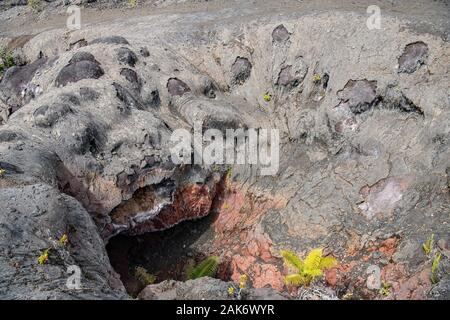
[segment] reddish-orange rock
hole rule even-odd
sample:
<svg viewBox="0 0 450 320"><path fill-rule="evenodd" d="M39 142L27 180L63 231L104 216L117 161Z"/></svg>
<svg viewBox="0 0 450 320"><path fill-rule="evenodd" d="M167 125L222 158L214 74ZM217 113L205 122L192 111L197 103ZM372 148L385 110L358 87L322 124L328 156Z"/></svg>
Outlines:
<svg viewBox="0 0 450 320"><path fill-rule="evenodd" d="M268 264L261 265L255 265L253 268L253 286L256 288L262 288L268 285L277 290L282 291L284 287L284 283L282 282L283 276L279 270L274 265Z"/></svg>
<svg viewBox="0 0 450 320"><path fill-rule="evenodd" d="M336 286L338 282L337 270L336 268L332 268L334 269L325 270L324 274L325 278L326 283L331 286Z"/></svg>

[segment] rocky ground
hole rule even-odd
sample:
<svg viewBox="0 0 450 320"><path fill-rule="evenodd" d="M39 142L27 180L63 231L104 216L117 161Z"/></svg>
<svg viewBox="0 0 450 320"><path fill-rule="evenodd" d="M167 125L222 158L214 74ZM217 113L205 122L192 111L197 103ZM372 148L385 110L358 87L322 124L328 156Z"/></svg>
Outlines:
<svg viewBox="0 0 450 320"><path fill-rule="evenodd" d="M250 277L245 299L449 299L450 130L449 39L450 4L446 1L303 1L145 1L132 8L123 2L81 1L82 28L72 31L65 28L66 6L57 1L43 1L38 11L20 1L0 1L0 40L17 65L4 71L0 85L0 291L0 298L7 299L213 299L230 298L226 290L244 274ZM250 165L176 165L170 160L171 132L182 127L191 131L198 119L203 119L203 129L278 128L281 138L279 172L273 176L260 176L258 167ZM284 284L283 278L288 272L278 252L289 249L304 257L311 249L321 247L340 262L309 288L295 289ZM217 279L205 278L183 282L185 264L213 255L221 257ZM381 6L381 29L368 30L366 7L375 4ZM73 265L81 267L81 290L67 289L67 267ZM146 287L137 281L133 270L140 265L156 276L157 283ZM435 235L430 252L425 253L422 244ZM48 249L48 257L41 265L37 260ZM369 285L378 276L381 288Z"/></svg>

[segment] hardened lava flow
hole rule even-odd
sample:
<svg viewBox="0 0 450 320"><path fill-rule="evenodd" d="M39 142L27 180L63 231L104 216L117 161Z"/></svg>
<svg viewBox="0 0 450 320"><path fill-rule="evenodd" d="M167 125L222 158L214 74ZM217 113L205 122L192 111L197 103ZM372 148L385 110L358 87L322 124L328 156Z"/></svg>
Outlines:
<svg viewBox="0 0 450 320"><path fill-rule="evenodd" d="M229 299L228 287L247 275L248 299L317 299L330 298L401 299L449 298L449 250L450 120L449 83L448 2L419 0L422 10L401 0L396 8L386 0L381 29L368 29L365 0L355 4L322 0L281 4L277 1L227 4L217 1L189 10L190 2L171 11L167 8L147 15L131 15L125 20L96 21L78 30L50 28L28 35L10 32L0 38L18 64L4 71L0 85L0 295L4 299L130 299ZM176 164L171 160L172 133L179 128L192 132L200 120L201 130L214 129L277 129L280 137L277 174L262 176L258 166L231 163L222 165ZM284 278L289 272L280 255L280 250L290 250L302 257L316 247L339 263L309 288L297 288L285 285ZM215 277L186 281L186 268L212 256L220 260ZM67 267L76 264L82 272L81 290L67 290ZM423 245L431 236L434 240L429 252ZM441 256L438 266L431 267L437 254Z"/></svg>

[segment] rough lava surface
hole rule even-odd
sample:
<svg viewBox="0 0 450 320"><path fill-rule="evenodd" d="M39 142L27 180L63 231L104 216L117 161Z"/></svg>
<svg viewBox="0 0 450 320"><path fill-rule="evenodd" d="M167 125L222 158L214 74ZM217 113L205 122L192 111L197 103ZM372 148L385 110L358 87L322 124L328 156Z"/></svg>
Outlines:
<svg viewBox="0 0 450 320"><path fill-rule="evenodd" d="M240 274L248 274L252 288L248 298L300 298L306 296L285 286L282 278L287 273L278 251L289 248L303 257L311 248L322 247L339 261L338 267L327 271L322 285L339 297L403 299L449 298L450 130L450 85L449 3L445 1L415 1L414 6L405 1L379 1L382 8L382 29L369 30L366 24L368 2L299 1L226 2L166 4L151 13L144 10L116 20L115 9L107 9L111 18L94 19L103 2L87 4L86 21L80 30L68 31L61 22L66 17L54 3L37 15L17 1L4 1L1 14L0 39L21 63L5 71L0 83L0 168L5 170L0 179L0 299L129 299L120 275L113 269L104 246L117 235L136 236L169 229L187 220L212 217L206 232L190 244L200 252L217 255L227 264L221 278L238 282ZM174 165L170 157L171 133L178 128L193 130L196 121L203 120L203 129L272 128L280 129L280 168L275 176L261 176L257 167L245 165L222 166ZM208 278L186 282L167 281L147 287L138 296L142 299L220 298L226 295L227 282ZM442 257L435 282L430 279L432 259L422 251L422 244L433 234ZM379 267L382 281L391 285L387 297L366 286L372 266ZM82 270L82 290L70 290L66 287L67 267L77 264ZM50 12L58 15L45 22L38 19L22 30L14 25L24 17L48 17ZM46 248L50 248L48 263L39 265L38 258ZM57 241L65 233L70 241L62 247ZM271 94L270 102L263 99L266 92Z"/></svg>

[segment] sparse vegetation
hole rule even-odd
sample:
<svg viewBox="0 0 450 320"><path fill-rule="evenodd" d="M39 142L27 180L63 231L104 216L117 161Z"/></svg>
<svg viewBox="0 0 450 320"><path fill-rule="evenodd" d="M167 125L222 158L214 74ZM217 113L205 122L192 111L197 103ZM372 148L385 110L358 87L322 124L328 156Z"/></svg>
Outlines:
<svg viewBox="0 0 450 320"><path fill-rule="evenodd" d="M431 274L431 280L433 284L437 283L439 280L437 276L437 272L442 256L440 252L437 252L435 256L432 263Z"/></svg>
<svg viewBox="0 0 450 320"><path fill-rule="evenodd" d="M226 176L227 180L231 180L232 176L232 170L230 167L227 171Z"/></svg>
<svg viewBox="0 0 450 320"><path fill-rule="evenodd" d="M68 238L67 234L63 234L59 240L59 244L60 244L64 246L66 246L68 243Z"/></svg>
<svg viewBox="0 0 450 320"><path fill-rule="evenodd" d="M313 78L313 82L315 83L319 83L321 80L322 79L320 75L318 74L314 74Z"/></svg>
<svg viewBox="0 0 450 320"><path fill-rule="evenodd" d="M272 97L272 95L268 92L266 92L263 97L264 101L269 102L271 101Z"/></svg>
<svg viewBox="0 0 450 320"><path fill-rule="evenodd" d="M49 258L49 254L50 248L46 249L41 253L41 254L38 259L38 264L43 265L47 263Z"/></svg>
<svg viewBox="0 0 450 320"><path fill-rule="evenodd" d="M140 266L137 266L135 269L135 277L142 285L146 286L152 284L156 281L156 277L153 275L148 273L146 269Z"/></svg>
<svg viewBox="0 0 450 320"><path fill-rule="evenodd" d="M245 288L247 284L248 278L249 277L245 274L240 276L239 289L241 289L241 290Z"/></svg>
<svg viewBox="0 0 450 320"><path fill-rule="evenodd" d="M295 271L296 273L285 276L285 281L286 285L299 286L303 285L307 286L317 278L322 276L324 270L334 267L337 263L336 259L332 257L323 257L323 249L320 248L311 250L304 260L300 259L294 252L286 250L280 251L286 265Z"/></svg>
<svg viewBox="0 0 450 320"><path fill-rule="evenodd" d="M8 51L4 46L0 47L0 77L1 77L4 71L9 68L15 65L14 59L10 51Z"/></svg>
<svg viewBox="0 0 450 320"><path fill-rule="evenodd" d="M233 171L232 173L232 168L229 168L226 173L225 178L225 185L227 189L230 189L231 187L232 177Z"/></svg>
<svg viewBox="0 0 450 320"><path fill-rule="evenodd" d="M422 247L425 254L428 255L430 254L433 248L434 242L434 234L433 234L423 243Z"/></svg>
<svg viewBox="0 0 450 320"><path fill-rule="evenodd" d="M248 277L246 274L240 275L239 284L237 288L235 284L234 284L229 287L228 289L228 293L230 297L240 300L243 298L243 290L247 287Z"/></svg>
<svg viewBox="0 0 450 320"><path fill-rule="evenodd" d="M40 12L42 9L42 1L40 0L28 0L27 3L27 4L32 10L36 12Z"/></svg>
<svg viewBox="0 0 450 320"><path fill-rule="evenodd" d="M136 7L138 3L138 0L127 0L128 6L132 8Z"/></svg>
<svg viewBox="0 0 450 320"><path fill-rule="evenodd" d="M435 236L433 233L422 245L423 250L426 255L431 259L431 270L430 279L433 284L437 283L439 281L437 273L442 257L442 255L438 248L434 246L435 242Z"/></svg>
<svg viewBox="0 0 450 320"><path fill-rule="evenodd" d="M380 294L385 297L389 296L391 293L391 284L386 282L382 282L380 290Z"/></svg>
<svg viewBox="0 0 450 320"><path fill-rule="evenodd" d="M201 262L196 266L189 266L187 270L187 278L190 280L197 279L203 277L214 277L217 271L220 262L220 258L216 256L210 256Z"/></svg>
<svg viewBox="0 0 450 320"><path fill-rule="evenodd" d="M6 172L7 171L1 168L0 169L0 178L2 178L5 174Z"/></svg>

